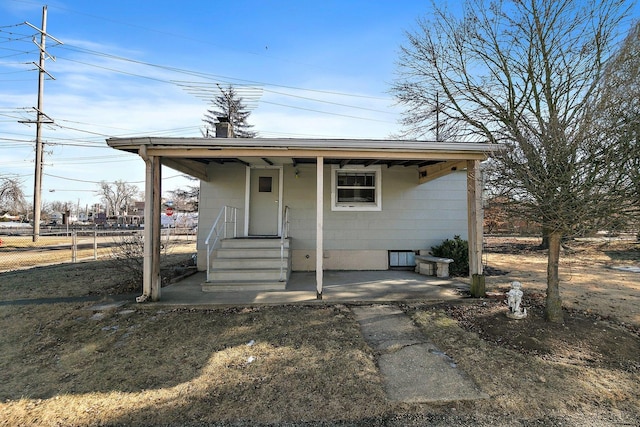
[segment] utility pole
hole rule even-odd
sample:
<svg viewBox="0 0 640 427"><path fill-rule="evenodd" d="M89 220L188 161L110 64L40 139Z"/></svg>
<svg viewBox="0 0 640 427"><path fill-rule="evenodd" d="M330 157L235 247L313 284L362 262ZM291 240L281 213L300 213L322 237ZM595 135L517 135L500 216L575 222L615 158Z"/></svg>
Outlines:
<svg viewBox="0 0 640 427"><path fill-rule="evenodd" d="M441 128L440 113L441 111L439 99L439 93L436 93L435 98L435 108L431 110L431 113L435 113L436 125L428 129L432 131L436 130L435 131L435 138L436 142L442 142Z"/></svg>
<svg viewBox="0 0 640 427"><path fill-rule="evenodd" d="M440 108L439 97L439 93L436 93L435 105L435 110L431 110L436 113L436 123L435 127L436 139L437 142L441 142L440 129ZM435 128L431 128L432 130Z"/></svg>
<svg viewBox="0 0 640 427"><path fill-rule="evenodd" d="M439 93L436 93L436 141L440 142L440 110L439 97Z"/></svg>
<svg viewBox="0 0 640 427"><path fill-rule="evenodd" d="M45 60L48 57L54 60L56 59L46 53L46 37L48 36L57 43L62 44L62 42L47 34L46 30L47 22L47 6L44 6L42 16L42 29L38 28L27 22L24 23L40 33L40 44L34 38L33 42L38 46L40 52L39 59L39 63L35 64L39 71L38 90L38 97L36 111L36 122L30 121L24 123L36 123L36 143L34 188L33 219L33 242L37 242L40 232L41 200L42 178L43 153L42 130L42 125L53 122L43 111L44 86L45 74L55 80L52 75L45 70Z"/></svg>

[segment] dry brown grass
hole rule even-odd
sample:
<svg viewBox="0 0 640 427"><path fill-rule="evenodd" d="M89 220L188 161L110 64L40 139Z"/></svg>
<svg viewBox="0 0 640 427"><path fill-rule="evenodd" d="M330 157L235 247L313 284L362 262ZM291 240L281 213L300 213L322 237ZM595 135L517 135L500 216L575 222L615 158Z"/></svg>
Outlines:
<svg viewBox="0 0 640 427"><path fill-rule="evenodd" d="M112 248L104 248L104 256L96 261L92 261L92 255L86 260L75 263L54 263L25 270L18 270L0 273L0 301L5 300L68 297L73 297L99 294L101 295L119 293L123 290L134 292L140 284L131 283L131 272L124 268L119 268L111 257ZM195 243L172 243L170 254L162 256L162 268L178 264L188 264L191 260L190 256L195 252ZM50 255L49 260L55 259Z"/></svg>
<svg viewBox="0 0 640 427"><path fill-rule="evenodd" d="M619 266L640 265L640 243L632 241L614 241L575 241L569 242L561 257L559 269L561 294L564 306L568 308L593 312L606 317L612 317L623 322L640 326L640 274L617 270L610 267ZM485 258L486 262L489 266L508 272L507 275L487 277L487 291L507 289L510 282L516 280L522 282L524 289L530 292L544 293L546 289L546 272L547 260L546 251L535 250L541 239L524 238L489 238ZM496 245L507 245L507 250L495 251Z"/></svg>
<svg viewBox="0 0 640 427"><path fill-rule="evenodd" d="M640 262L635 247L613 249L595 247L572 253L573 258L563 261L563 278L571 271L571 282L562 284L568 306L579 308L568 313L566 325L547 326L541 321L540 306L530 306L531 315L526 322L509 322L504 315L504 306L493 300L469 300L438 305L417 302L401 305L437 346L452 358L491 398L483 401L430 404L396 404L387 402L375 355L365 342L350 308L344 305L266 306L208 309L127 305L102 312L92 308L95 301L34 305L0 305L0 426L176 425L240 421L246 424L343 420L348 425L424 425L439 419L439 425L450 425L451 420L462 420L459 425L473 425L484 419L486 425L609 425L640 425L640 340L636 329L610 320L611 316L632 324L638 309L632 303L639 294L636 275L608 269L609 262ZM126 278L108 262L93 262L0 274L0 301L55 296L75 296L104 293ZM486 278L489 289L502 289L510 280L521 280L531 296L543 288L545 257L530 244L513 251L487 254L490 266L511 272L507 275ZM595 290L607 301L603 303L589 294Z"/></svg>
<svg viewBox="0 0 640 427"><path fill-rule="evenodd" d="M51 236L41 236L36 243L32 241L30 236L1 236L2 244L0 247L0 271L18 268L27 268L40 265L64 262L70 262L72 259L71 246L71 237ZM93 249L78 251L78 257L93 257ZM102 249L102 255L107 254Z"/></svg>
<svg viewBox="0 0 640 427"><path fill-rule="evenodd" d="M589 348L580 348L569 345L559 346L550 354L535 354L525 351L505 339L506 343L495 342L479 337L477 333L465 330L441 308L416 305L409 308L415 320L439 348L455 359L460 367L491 396L490 400L475 402L464 409L476 414L498 413L519 419L533 419L550 414L567 417L573 414L581 414L585 416L584 420L595 419L617 413L621 414L620 424L633 418L640 413L640 353L640 339L624 331L619 332L631 340L636 352L632 366L592 363L584 354ZM485 318L476 319L489 325L499 323L495 316L506 319L504 307L494 310L490 315L481 303L473 302L469 310L487 314ZM555 339L553 332L548 332L546 336ZM560 326L560 329L569 329L573 326Z"/></svg>
<svg viewBox="0 0 640 427"><path fill-rule="evenodd" d="M40 236L36 242L33 242L31 236L24 235L22 236L2 236L2 248L14 249L19 248L35 248L59 245L69 245L71 241L71 237L67 236Z"/></svg>
<svg viewBox="0 0 640 427"><path fill-rule="evenodd" d="M32 242L30 236L2 236L2 244L0 248L0 272L18 269L72 262L73 258L72 247L72 238L68 236L41 236L37 242ZM112 258L118 247L122 245L124 233L110 236L99 236L94 241L93 237L79 236L77 240L78 248L75 256L77 261ZM163 254L195 252L195 243L190 236L173 237ZM96 250L92 249L94 242L98 245Z"/></svg>
<svg viewBox="0 0 640 427"><path fill-rule="evenodd" d="M21 325L14 324L3 334L2 347L12 349L0 357L0 381L1 419L8 425L92 425L97 423L149 425L164 423L246 419L263 421L347 418L356 419L377 415L385 408L384 392L371 353L360 337L358 326L350 312L342 307L279 307L230 310L114 310L95 320L88 305L2 307L2 324L12 324L10 318L21 317Z"/></svg>

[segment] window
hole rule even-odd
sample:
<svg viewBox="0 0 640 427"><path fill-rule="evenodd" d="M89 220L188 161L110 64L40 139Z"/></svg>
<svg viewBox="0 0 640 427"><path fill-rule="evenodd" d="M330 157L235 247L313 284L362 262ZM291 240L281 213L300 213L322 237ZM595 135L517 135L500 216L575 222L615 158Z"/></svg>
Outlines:
<svg viewBox="0 0 640 427"><path fill-rule="evenodd" d="M381 170L380 166L365 167L347 167L341 168L336 165L332 165L332 210L337 211L341 210L370 211L380 211L382 207L381 202Z"/></svg>
<svg viewBox="0 0 640 427"><path fill-rule="evenodd" d="M268 176L260 176L259 179L259 192L272 192L272 177Z"/></svg>

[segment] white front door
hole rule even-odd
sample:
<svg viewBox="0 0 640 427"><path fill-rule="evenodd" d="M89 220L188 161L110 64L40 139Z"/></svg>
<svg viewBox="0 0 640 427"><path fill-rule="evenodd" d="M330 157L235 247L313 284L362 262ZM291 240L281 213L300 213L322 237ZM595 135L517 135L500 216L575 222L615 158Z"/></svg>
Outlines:
<svg viewBox="0 0 640 427"><path fill-rule="evenodd" d="M277 236L279 227L280 199L281 196L280 185L281 170L268 168L251 168L249 176L249 227L248 231L250 236Z"/></svg>

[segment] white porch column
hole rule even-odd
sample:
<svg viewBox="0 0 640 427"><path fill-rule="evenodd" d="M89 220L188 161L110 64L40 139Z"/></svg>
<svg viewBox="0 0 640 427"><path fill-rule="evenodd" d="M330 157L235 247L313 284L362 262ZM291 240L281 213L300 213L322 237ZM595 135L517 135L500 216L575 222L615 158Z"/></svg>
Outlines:
<svg viewBox="0 0 640 427"><path fill-rule="evenodd" d="M324 166L324 161L323 157L317 157L317 179L316 224L316 279L317 299L322 299L323 283L323 208L324 204L323 200Z"/></svg>
<svg viewBox="0 0 640 427"><path fill-rule="evenodd" d="M482 191L482 181L479 160L469 160L467 163L467 193L468 215L469 271L471 282L471 297L484 297L485 293L485 282L483 272L482 258L483 228Z"/></svg>
<svg viewBox="0 0 640 427"><path fill-rule="evenodd" d="M145 161L146 168L144 222L144 248L143 271L143 294L137 298L137 302L143 302L148 300L157 301L160 299L161 289L160 266L161 199L161 165L160 158L155 156L148 157L142 153L147 150L142 149L141 155Z"/></svg>

